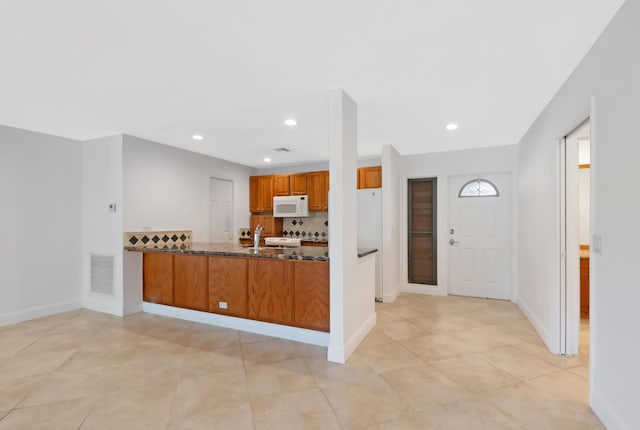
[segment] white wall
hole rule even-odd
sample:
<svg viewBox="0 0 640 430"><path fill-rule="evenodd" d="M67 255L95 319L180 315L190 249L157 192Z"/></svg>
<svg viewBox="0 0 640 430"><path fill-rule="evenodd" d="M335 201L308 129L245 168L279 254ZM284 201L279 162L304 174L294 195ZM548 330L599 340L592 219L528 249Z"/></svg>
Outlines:
<svg viewBox="0 0 640 430"><path fill-rule="evenodd" d="M590 234L589 230L590 222L590 168L583 168L578 170L578 202L579 206L578 210L579 214L579 240L580 244L587 245L590 243Z"/></svg>
<svg viewBox="0 0 640 430"><path fill-rule="evenodd" d="M193 242L208 242L210 226L209 203L211 177L233 181L234 205L234 223L233 227L234 241L238 241L238 228L249 227L249 176L256 173L255 169L245 166L126 135L124 135L124 231L141 231L146 225L153 230L193 230Z"/></svg>
<svg viewBox="0 0 640 430"><path fill-rule="evenodd" d="M637 341L639 320L637 306L640 300L636 268L639 255L640 232L636 227L640 214L640 200L636 198L636 184L640 178L637 162L640 157L640 147L637 143L637 121L639 116L640 86L640 52L637 47L640 36L640 1L629 0L622 7L603 34L523 138L519 146L519 207L520 303L525 304L531 317L543 328L542 334L548 346L554 350L559 336L558 218L558 141L590 114L591 118L591 232L602 237L602 252L597 254L592 241L591 264L591 324L590 383L592 407L608 428L617 429L640 428L640 410L637 406L637 388L640 384L640 373L636 364L640 361L640 345Z"/></svg>
<svg viewBox="0 0 640 430"><path fill-rule="evenodd" d="M403 291L440 295L446 295L448 291L448 260L449 249L448 238L449 188L448 183L449 176L461 174L478 175L485 173L511 172L514 183L517 176L516 162L517 158L517 147L513 145L478 149L443 152L402 156L399 163L400 193L401 197L400 210L400 277L399 281ZM407 221L408 195L407 180L414 178L430 178L437 177L437 285L433 286L408 283ZM514 233L517 223L515 202L518 198L513 195L512 210L512 229ZM517 290L516 278L514 269L513 280L514 298ZM511 249L515 250L516 235L512 233L513 243Z"/></svg>
<svg viewBox="0 0 640 430"><path fill-rule="evenodd" d="M356 177L357 165L356 157L357 145L357 105L342 89L329 90L329 140L330 172L329 213L330 224L329 237L329 250L331 262L330 279L330 342L328 350L328 360L344 363L374 325L376 321L375 312L375 256L371 255L360 260L357 255L357 181Z"/></svg>
<svg viewBox="0 0 640 430"><path fill-rule="evenodd" d="M81 143L77 141L8 127L0 126L0 235L3 245L0 249L0 271L2 278L0 285L0 326L81 307L82 293L82 261L81 257L82 241L82 192Z"/></svg>
<svg viewBox="0 0 640 430"><path fill-rule="evenodd" d="M125 314L123 294L123 201L122 197L123 135L115 135L84 142L82 146L83 184L83 224L84 307L121 316ZM91 291L91 255L114 257L114 295L109 295ZM109 204L116 204L116 212L109 211ZM142 310L139 305L138 308L130 309L128 313Z"/></svg>
<svg viewBox="0 0 640 430"><path fill-rule="evenodd" d="M400 245L400 218L402 199L400 173L401 156L392 145L384 145L382 159L382 186L383 190L382 199L382 243L383 253L382 266L383 301L387 303L394 302L401 290L400 273L401 258Z"/></svg>
<svg viewBox="0 0 640 430"><path fill-rule="evenodd" d="M286 174L329 170L329 162L321 162L319 163L308 163L274 167L267 167L258 169L257 175ZM381 159L377 157L357 159L357 167L368 167L381 165Z"/></svg>

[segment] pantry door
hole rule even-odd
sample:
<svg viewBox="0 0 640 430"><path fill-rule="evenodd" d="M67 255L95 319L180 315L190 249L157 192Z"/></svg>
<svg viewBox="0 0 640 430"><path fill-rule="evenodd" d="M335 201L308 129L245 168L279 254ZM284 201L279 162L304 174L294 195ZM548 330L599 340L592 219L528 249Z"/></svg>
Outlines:
<svg viewBox="0 0 640 430"><path fill-rule="evenodd" d="M214 178L210 178L210 242L215 243L232 243L233 231L233 181Z"/></svg>
<svg viewBox="0 0 640 430"><path fill-rule="evenodd" d="M457 295L512 300L511 271L511 174L505 173L475 176L461 175L449 177L449 228L447 238L449 253L449 294Z"/></svg>

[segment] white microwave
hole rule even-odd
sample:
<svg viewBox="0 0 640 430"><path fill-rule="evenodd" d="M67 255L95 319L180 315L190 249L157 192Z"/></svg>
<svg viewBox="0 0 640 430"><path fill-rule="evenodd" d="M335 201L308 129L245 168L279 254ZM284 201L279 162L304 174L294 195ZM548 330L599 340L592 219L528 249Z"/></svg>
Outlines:
<svg viewBox="0 0 640 430"><path fill-rule="evenodd" d="M273 217L305 217L309 216L308 205L308 195L299 195L297 196L277 196L273 198Z"/></svg>

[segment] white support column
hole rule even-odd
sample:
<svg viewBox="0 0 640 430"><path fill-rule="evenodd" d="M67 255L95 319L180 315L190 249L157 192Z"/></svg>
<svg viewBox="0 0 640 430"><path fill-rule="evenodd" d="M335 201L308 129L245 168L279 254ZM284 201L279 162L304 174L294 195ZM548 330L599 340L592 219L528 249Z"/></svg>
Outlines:
<svg viewBox="0 0 640 430"><path fill-rule="evenodd" d="M375 279L372 275L375 271L375 258L358 259L357 248L357 105L341 88L328 91L329 145L330 170L329 215L330 293L331 332L327 358L333 362L344 363L373 326L375 322L375 310L374 299Z"/></svg>

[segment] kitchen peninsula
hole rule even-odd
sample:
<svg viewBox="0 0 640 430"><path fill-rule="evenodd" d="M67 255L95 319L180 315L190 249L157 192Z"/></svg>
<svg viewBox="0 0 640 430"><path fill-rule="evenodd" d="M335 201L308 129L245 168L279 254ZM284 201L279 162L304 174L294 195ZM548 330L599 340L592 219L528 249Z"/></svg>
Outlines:
<svg viewBox="0 0 640 430"><path fill-rule="evenodd" d="M228 244L193 243L172 247L136 246L124 247L127 251L143 253L142 269L143 273L143 298L145 302L295 327L325 332L329 332L329 264L328 247L306 246L291 248L254 248ZM362 249L358 251L359 256L365 256L377 251L372 249Z"/></svg>

